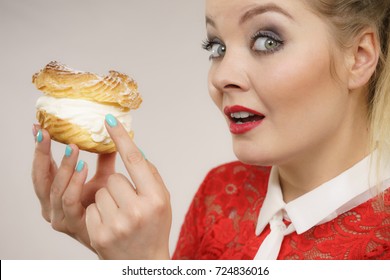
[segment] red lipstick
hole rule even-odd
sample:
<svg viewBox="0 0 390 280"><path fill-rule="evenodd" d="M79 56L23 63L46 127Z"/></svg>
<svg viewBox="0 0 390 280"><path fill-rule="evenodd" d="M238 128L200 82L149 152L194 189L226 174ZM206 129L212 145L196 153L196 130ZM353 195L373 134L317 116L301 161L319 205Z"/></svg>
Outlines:
<svg viewBox="0 0 390 280"><path fill-rule="evenodd" d="M236 135L243 134L255 128L260 125L265 117L262 113L256 111L239 105L232 106L228 106L224 108L224 114L228 117L229 121L229 126L231 133Z"/></svg>

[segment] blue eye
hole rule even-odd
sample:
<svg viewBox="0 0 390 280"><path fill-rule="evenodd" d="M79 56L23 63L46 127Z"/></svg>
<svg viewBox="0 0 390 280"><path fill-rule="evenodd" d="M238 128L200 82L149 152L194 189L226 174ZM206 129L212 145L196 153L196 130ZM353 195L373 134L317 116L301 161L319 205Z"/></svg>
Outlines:
<svg viewBox="0 0 390 280"><path fill-rule="evenodd" d="M277 35L271 32L258 32L253 38L253 50L261 52L266 52L264 53L272 52L276 51L282 46L283 42Z"/></svg>
<svg viewBox="0 0 390 280"><path fill-rule="evenodd" d="M210 57L212 58L216 58L224 55L226 51L226 47L223 45L218 43L214 43L216 44L213 44L211 49L211 53Z"/></svg>
<svg viewBox="0 0 390 280"><path fill-rule="evenodd" d="M205 40L202 45L204 49L210 52L210 59L217 58L225 55L226 50L226 46L219 42L215 41Z"/></svg>

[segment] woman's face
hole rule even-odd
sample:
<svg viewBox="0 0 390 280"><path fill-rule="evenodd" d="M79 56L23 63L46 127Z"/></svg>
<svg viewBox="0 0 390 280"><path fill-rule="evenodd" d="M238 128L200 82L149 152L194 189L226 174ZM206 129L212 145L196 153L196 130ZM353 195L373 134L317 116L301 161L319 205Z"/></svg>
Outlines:
<svg viewBox="0 0 390 280"><path fill-rule="evenodd" d="M264 165L285 164L294 160L303 160L303 158L332 147L332 143L343 136L345 115L348 110L348 89L346 81L348 74L345 66L345 59L341 51L336 48L326 23L309 9L303 1L287 0L206 0L206 13L207 39L203 46L210 51L211 66L209 73L209 92L214 102L223 113L228 123L233 139L234 152L241 161L252 164Z"/></svg>

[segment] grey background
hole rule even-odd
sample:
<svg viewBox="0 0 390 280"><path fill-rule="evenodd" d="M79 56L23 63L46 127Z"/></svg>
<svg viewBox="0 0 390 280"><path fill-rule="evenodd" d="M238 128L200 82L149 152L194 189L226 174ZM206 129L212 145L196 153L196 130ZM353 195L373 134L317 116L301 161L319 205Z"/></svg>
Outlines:
<svg viewBox="0 0 390 280"><path fill-rule="evenodd" d="M0 201L0 259L96 259L95 255L66 235L56 232L41 218L39 204L34 193L30 175L32 158L35 143L30 129L35 120L35 103L40 94L31 83L31 75L52 60L57 60L77 69L103 74L112 69L127 73L137 81L144 100L142 107L133 113L134 121L135 140L149 158L159 169L171 193L172 198L173 218L170 247L173 252L183 219L193 195L209 169L223 162L234 160L228 129L221 115L208 96L207 87L208 54L200 48L204 36L204 0L126 0L95 1L89 0L0 0L0 23L1 149L0 170L1 174ZM83 152L80 157L87 162L93 175L96 155ZM60 162L64 152L64 145L56 143L52 146L54 158ZM119 161L119 172L126 172Z"/></svg>

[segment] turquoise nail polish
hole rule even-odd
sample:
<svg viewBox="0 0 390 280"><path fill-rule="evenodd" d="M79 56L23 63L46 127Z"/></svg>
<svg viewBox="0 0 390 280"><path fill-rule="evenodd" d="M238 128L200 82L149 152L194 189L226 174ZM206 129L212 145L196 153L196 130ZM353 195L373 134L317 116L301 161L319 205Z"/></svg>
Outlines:
<svg viewBox="0 0 390 280"><path fill-rule="evenodd" d="M146 159L146 157L143 151L139 148L138 149L141 153L144 159Z"/></svg>
<svg viewBox="0 0 390 280"><path fill-rule="evenodd" d="M73 151L73 149L68 145L67 144L65 151L65 155L66 157L70 157Z"/></svg>
<svg viewBox="0 0 390 280"><path fill-rule="evenodd" d="M79 160L77 164L76 169L77 172L81 172L83 170L85 163L83 160Z"/></svg>
<svg viewBox="0 0 390 280"><path fill-rule="evenodd" d="M43 141L43 135L42 130L38 130L36 137L37 142L39 143Z"/></svg>
<svg viewBox="0 0 390 280"><path fill-rule="evenodd" d="M115 117L111 114L107 114L105 117L106 122L107 122L110 127L116 127L117 125L117 121Z"/></svg>

